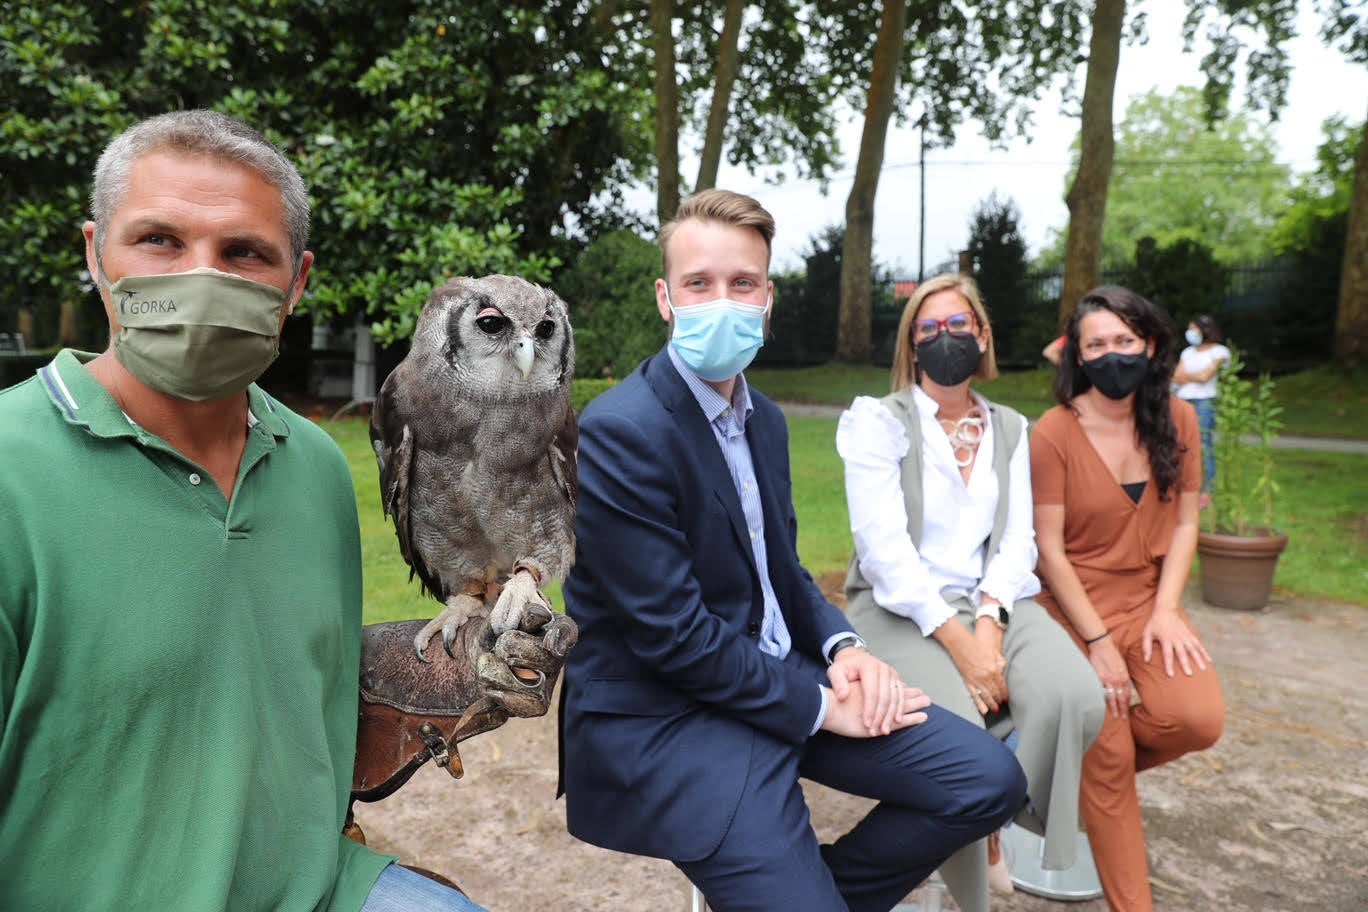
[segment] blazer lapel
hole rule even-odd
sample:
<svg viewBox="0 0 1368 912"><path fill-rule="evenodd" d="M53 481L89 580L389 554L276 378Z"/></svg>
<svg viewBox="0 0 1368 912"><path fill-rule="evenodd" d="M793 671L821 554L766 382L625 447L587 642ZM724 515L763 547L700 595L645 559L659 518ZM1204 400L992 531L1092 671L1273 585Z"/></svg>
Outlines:
<svg viewBox="0 0 1368 912"><path fill-rule="evenodd" d="M683 433L687 445L700 463L703 475L714 496L722 505L748 563L754 568L755 562L748 529L736 489L716 436L692 392L663 349L646 364L645 375L661 402L672 415Z"/></svg>

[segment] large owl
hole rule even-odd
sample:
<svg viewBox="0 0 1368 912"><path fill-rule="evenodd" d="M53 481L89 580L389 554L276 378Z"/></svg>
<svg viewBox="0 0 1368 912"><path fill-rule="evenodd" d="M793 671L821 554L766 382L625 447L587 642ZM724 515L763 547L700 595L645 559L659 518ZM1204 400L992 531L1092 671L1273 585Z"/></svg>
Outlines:
<svg viewBox="0 0 1368 912"><path fill-rule="evenodd" d="M427 591L443 602L446 608L417 634L413 645L424 662L427 642L440 629L448 653L458 628L473 616L488 617L495 636L510 630L536 631L552 616L541 588L568 573L574 559L577 423L570 396L575 350L566 305L555 293L517 277L494 275L481 278L454 278L434 291L421 314L408 355L385 380L372 412L370 434L378 462L384 510L394 521L402 554Z"/></svg>

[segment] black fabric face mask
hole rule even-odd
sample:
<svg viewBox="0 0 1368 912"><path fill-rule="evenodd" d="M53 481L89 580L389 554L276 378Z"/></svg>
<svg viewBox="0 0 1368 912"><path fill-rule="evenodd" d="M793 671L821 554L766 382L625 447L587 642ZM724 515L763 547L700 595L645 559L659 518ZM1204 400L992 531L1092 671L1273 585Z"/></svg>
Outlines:
<svg viewBox="0 0 1368 912"><path fill-rule="evenodd" d="M917 364L937 384L948 387L957 385L971 378L978 368L982 358L977 339L972 336L958 336L944 330L936 338L916 344Z"/></svg>
<svg viewBox="0 0 1368 912"><path fill-rule="evenodd" d="M1150 359L1146 353L1126 354L1110 352L1095 359L1082 361L1081 366L1085 374L1094 386L1104 395L1113 400L1120 400L1135 392L1145 379Z"/></svg>

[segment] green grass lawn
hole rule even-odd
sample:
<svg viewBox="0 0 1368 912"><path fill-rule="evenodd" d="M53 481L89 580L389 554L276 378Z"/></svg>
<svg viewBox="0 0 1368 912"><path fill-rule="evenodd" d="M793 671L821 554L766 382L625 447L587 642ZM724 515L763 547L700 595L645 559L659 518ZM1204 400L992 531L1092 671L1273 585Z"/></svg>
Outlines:
<svg viewBox="0 0 1368 912"><path fill-rule="evenodd" d="M1285 435L1368 439L1368 368L1347 373L1326 366L1277 378L1275 396L1284 408ZM833 364L805 368L749 370L746 377L758 389L775 400L846 406L857 395L883 396L890 390L890 374L886 368ZM975 384L986 397L1013 407L1033 420L1055 403L1051 388L1053 370L1043 369L1005 374L992 382Z"/></svg>
<svg viewBox="0 0 1368 912"><path fill-rule="evenodd" d="M1291 541L1278 566L1275 587L1288 594L1368 605L1368 456L1281 450L1276 454L1282 521ZM815 576L844 572L852 547L844 496L842 464L834 446L835 418L796 417L789 421L795 499L799 522L799 550L805 564ZM353 472L360 514L367 622L434 616L440 609L437 602L421 594L416 581L410 582L390 522L384 517L379 503L378 476L364 421L354 419L322 423L344 449ZM551 590L552 602L560 606L559 591Z"/></svg>

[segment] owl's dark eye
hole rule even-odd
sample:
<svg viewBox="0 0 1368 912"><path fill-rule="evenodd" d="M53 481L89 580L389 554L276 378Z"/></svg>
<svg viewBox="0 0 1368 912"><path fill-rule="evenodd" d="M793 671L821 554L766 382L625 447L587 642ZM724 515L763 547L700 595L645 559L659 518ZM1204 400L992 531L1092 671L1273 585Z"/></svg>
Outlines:
<svg viewBox="0 0 1368 912"><path fill-rule="evenodd" d="M548 340L554 334L555 328L555 323L551 320L547 319L538 323L534 330L534 334L537 339L543 341Z"/></svg>
<svg viewBox="0 0 1368 912"><path fill-rule="evenodd" d="M507 318L501 315L486 315L476 319L476 325L483 332L489 335L497 335L508 325L509 321Z"/></svg>

